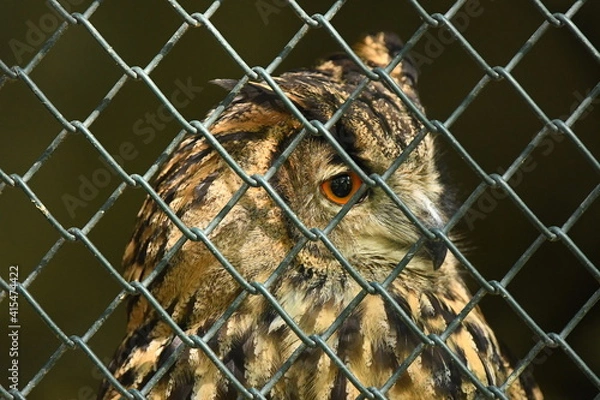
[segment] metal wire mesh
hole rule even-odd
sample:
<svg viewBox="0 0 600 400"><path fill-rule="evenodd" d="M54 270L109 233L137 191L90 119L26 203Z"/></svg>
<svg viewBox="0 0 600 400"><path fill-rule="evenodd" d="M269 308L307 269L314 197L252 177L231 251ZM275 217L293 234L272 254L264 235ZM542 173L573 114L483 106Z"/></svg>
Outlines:
<svg viewBox="0 0 600 400"><path fill-rule="evenodd" d="M0 164L0 197L10 191L19 191L26 195L19 200L31 203L59 236L33 268L27 269L26 275L3 274L0 280L2 301L10 310L14 300L29 307L37 318L41 319L59 341L48 358L38 360L32 377L21 377L16 386L9 380L0 383L0 397L8 399L23 399L39 395L41 382L52 380L52 369L72 352L82 351L92 365L126 397L142 399L180 354L176 351L142 390L128 392L113 378L92 343L127 294L140 293L158 310L181 340L182 346L200 347L232 382L244 398L263 398L306 348L321 348L360 391L363 398L385 398L385 393L427 346L438 346L446 351L485 397L506 398L502 391L527 367L536 364L549 349L562 352L593 391L600 392L600 378L597 370L569 343L569 335L594 308L600 298L600 272L597 261L571 237L570 231L593 205L600 193L600 164L589 144L584 143L573 126L591 112L600 92L598 81L583 97L565 119L544 110L513 72L551 30L565 30L594 64L600 63L600 54L591 39L586 36L574 21L576 14L586 9L586 1L575 1L563 12L557 12L540 0L527 1L541 18L539 24L505 64L498 65L487 60L467 38L460 26L460 16L477 9L474 1L460 0L452 2L444 12L431 12L420 2L412 0L403 5L404 9L420 18L421 23L406 40L404 49L388 68L371 70L350 50L349 39L339 32L332 19L346 7L345 1L337 1L321 13L312 13L297 1L279 2L258 1L254 4L265 25L269 16L285 8L292 10L300 27L268 65L253 67L225 37L214 20L222 7L234 7L215 0L203 10L194 12L175 1L167 1L171 13L179 19L177 28L144 67L133 64L113 46L92 21L105 5L95 0L81 12L73 12L74 2L48 0L56 24L27 62L11 66L0 59L0 90L14 83L24 84L61 128L25 173L15 173ZM305 135L319 134L330 142L367 185L382 187L418 226L419 221L385 183L386 179L429 131L438 134L451 152L459 156L478 179L478 183L461 204L444 229L431 231L420 225L423 236L383 283L369 282L362 277L333 245L327 236L349 209L347 204L323 231L305 226L269 184L269 180ZM210 241L209 235L229 211L225 209L204 229L186 226L154 191L150 182L163 162L188 133L203 135L245 182L230 203L229 210L250 187L263 187L304 235L266 283L248 282ZM441 335L426 335L395 305L404 321L423 341L381 388L365 387L325 342L367 294L377 294L394 304L385 287L400 273L427 238L437 238L444 241L476 283L473 299ZM167 264L170 258L186 241L200 241L209 247L244 290L215 325L203 337L186 335L161 307L146 287ZM328 131L370 80L383 80L389 84L425 126L400 159L383 175L366 175L343 150ZM305 127L264 176L248 175L210 133L210 126L249 80L265 81ZM302 247L310 240L323 242L363 289L331 327L321 335L306 335L269 292L270 286ZM244 387L206 344L249 295L264 296L302 341L302 345L264 387ZM308 33L316 29L324 30L340 48L353 58L365 73L363 83L327 123L307 120L279 88L271 76ZM93 236L103 219L130 187L149 195L184 234L145 282L128 282L121 277L120 267L106 256ZM429 119L419 111L393 82L388 73L407 53L426 40L433 29L444 30L478 68L479 79L445 120ZM501 388L489 387L479 381L445 344L445 340L468 313L490 294L501 298L534 338L508 381ZM242 79L203 123L183 115L183 102L162 88L152 76L174 49L194 30L205 31L233 61ZM469 151L454 131L454 127L488 86L499 81L506 82L539 122L539 130L519 149L504 172L489 172L477 154ZM110 294L112 300L79 335L64 327L31 289L36 281L43 279L52 261L68 243L81 243L119 287ZM549 330L540 325L508 287L543 245L554 241L568 249L593 282L593 291L564 324ZM80 120L70 118L57 101L38 84L35 72L60 45L73 26L81 27L77 34L86 34L119 67L119 75L89 114ZM119 183L88 220L79 226L57 215L32 183L53 157L61 157L60 150L75 134L85 139ZM476 210L481 199L489 190L495 190L511 201L537 233L535 238L498 280L486 278L486 271L471 261L449 237L449 232ZM534 211L511 183L527 161L552 137L557 136L577 149L579 159L590 168L593 186L560 223L548 223ZM179 131L143 173L131 173L124 165L134 150L125 146L119 156L114 155L95 132L95 128L116 98L134 80L145 87L145 96L155 96L163 113L177 124ZM179 81L180 93L201 93L192 84ZM30 51L12 41L10 47L18 58ZM9 333L22 329L18 321L6 322ZM598 347L597 339L586 344L591 347ZM73 208L82 199L70 199ZM10 356L8 379L12 360L19 358Z"/></svg>

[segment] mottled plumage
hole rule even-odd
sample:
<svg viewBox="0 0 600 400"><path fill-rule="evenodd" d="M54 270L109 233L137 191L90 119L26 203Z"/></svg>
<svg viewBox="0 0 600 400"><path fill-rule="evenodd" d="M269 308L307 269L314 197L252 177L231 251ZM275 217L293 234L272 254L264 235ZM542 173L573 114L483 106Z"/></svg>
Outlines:
<svg viewBox="0 0 600 400"><path fill-rule="evenodd" d="M244 183L201 135L189 135L163 167L155 183L157 193L188 227L210 228L209 240L248 282L265 282L304 235L263 188L251 186L216 225L211 224ZM397 309L402 310L424 335L441 334L472 298L458 272L458 262L439 242L428 242L387 289L394 303L377 294L367 295L325 342L364 387L382 387L422 342ZM165 362L174 361L146 396L151 399L237 399L239 393L200 348L186 347L143 296L130 298L127 335L109 368L124 387L142 389ZM202 241L186 241L147 288L185 334L204 336L243 290ZM306 335L324 333L362 289L322 240L308 241L270 285L269 292ZM366 281L382 283L422 234L381 187L370 187L328 235L329 240ZM261 390L302 342L261 293L248 295L207 344L245 387ZM307 228L325 228L361 182L324 137L308 134L268 182ZM303 127L265 82L248 84L209 130L248 175L263 175ZM370 82L330 131L363 172L382 175L403 152L423 126L383 82ZM282 74L274 80L308 120L328 121L365 76L346 55L334 55L312 69ZM442 228L447 218L448 208L435 159L434 141L429 133L385 182L427 228ZM437 345L426 347L385 393L388 399L476 399L476 387L446 350ZM269 399L355 399L361 392L319 347L305 349L265 395ZM478 307L472 310L444 343L484 386L501 386L513 370ZM125 277L132 281L143 281L182 237L181 231L149 197L140 212L137 227L124 255ZM398 38L389 34L366 36L354 49L369 67L386 67L400 49ZM406 58L390 73L398 86L419 108L415 69ZM536 384L522 375L506 389L510 399L542 399ZM121 395L106 381L98 398L115 399ZM234 81L222 80L216 83L232 89Z"/></svg>

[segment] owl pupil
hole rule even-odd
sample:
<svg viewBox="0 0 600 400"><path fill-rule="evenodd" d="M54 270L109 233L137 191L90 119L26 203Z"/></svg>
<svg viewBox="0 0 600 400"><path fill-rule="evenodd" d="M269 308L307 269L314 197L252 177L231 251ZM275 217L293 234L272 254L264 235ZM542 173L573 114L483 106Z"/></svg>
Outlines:
<svg viewBox="0 0 600 400"><path fill-rule="evenodd" d="M341 175L331 180L331 190L334 195L340 198L347 197L351 193L353 185L352 184L352 178L348 175Z"/></svg>

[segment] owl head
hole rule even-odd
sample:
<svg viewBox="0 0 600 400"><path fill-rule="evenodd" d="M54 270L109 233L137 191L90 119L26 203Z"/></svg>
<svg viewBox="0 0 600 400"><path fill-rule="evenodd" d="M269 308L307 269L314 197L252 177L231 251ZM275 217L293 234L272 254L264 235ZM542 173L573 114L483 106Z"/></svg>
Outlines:
<svg viewBox="0 0 600 400"><path fill-rule="evenodd" d="M361 66L344 53L325 58L316 68L285 73L269 82L248 82L238 91L235 98L208 130L214 139L198 134L185 139L157 177L156 191L186 226L204 229L206 242L187 241L177 253L173 265L194 265L198 268L171 267L155 285L173 287L165 297L186 297L207 290L220 290L224 287L240 288L222 266L224 259L247 279L266 280L281 263L292 264L291 272L320 276L339 275L339 282L351 280L344 265L352 265L364 279L382 281L423 235L422 229L442 228L445 222L443 192L434 155L434 140L409 108L421 109L416 89L417 72L410 59L404 57L389 73L389 79L368 80ZM181 231L157 206L153 200L148 200L140 213L140 224L124 258L128 279L142 279L182 237ZM364 37L353 49L367 68L387 68L401 50L401 43L395 35L380 33ZM407 273L435 277L446 256L446 248L440 241L427 240L406 267ZM232 80L215 80L215 84L233 90L239 82ZM402 101L397 93L403 94L411 106ZM143 229L158 226L162 229Z"/></svg>
<svg viewBox="0 0 600 400"><path fill-rule="evenodd" d="M410 110L411 106L421 110L416 88L417 72L410 58L403 59L389 74L389 80L369 81L360 66L345 54L336 54L324 60L314 69L285 73L269 82L248 83L214 127L213 131L248 135L248 140L257 141L259 154L245 150L238 153L237 161L246 164L250 153L270 166L285 151L291 153L269 182L306 228L325 229L345 205L350 204L339 223L327 236L347 260L358 265L374 263L397 263L407 251L423 234L407 214L412 213L425 229L440 228L444 226L443 192L439 179L432 136L425 133L423 125ZM401 41L393 34L379 33L365 37L355 45L354 50L367 68L386 68L402 49ZM429 240L411 267L430 271L443 263L446 253L445 246L438 242ZM305 245L317 257L328 257L319 241ZM303 233L288 220L288 236L298 240ZM232 90L237 82L217 79L215 83ZM363 186L362 176L377 178L378 183ZM310 131L293 148L289 147L303 130ZM410 105L400 99L398 92L403 93ZM294 116L301 112L304 123ZM320 128L317 132L309 133L314 126ZM281 98L283 94L292 106Z"/></svg>

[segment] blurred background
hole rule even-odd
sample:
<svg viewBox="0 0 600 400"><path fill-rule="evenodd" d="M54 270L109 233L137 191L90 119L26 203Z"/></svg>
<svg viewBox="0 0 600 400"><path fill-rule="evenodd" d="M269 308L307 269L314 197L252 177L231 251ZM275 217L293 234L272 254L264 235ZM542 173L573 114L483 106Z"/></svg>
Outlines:
<svg viewBox="0 0 600 400"><path fill-rule="evenodd" d="M120 291L120 287L81 242L67 242L50 259L27 290L66 335L83 335ZM544 125L534 111L506 80L489 83L450 128L454 136L487 173L503 173ZM598 61L568 28L549 28L511 73L549 119L566 119L600 81ZM83 26L71 26L29 75L67 120L85 120L123 73ZM82 134L69 135L29 181L29 186L64 228L84 226L121 182ZM562 242L546 242L538 249L509 284L507 289L544 331L559 333L600 286L598 281ZM546 226L561 226L600 182L599 173L568 139L556 135L544 140L510 182L515 191ZM143 174L181 129L143 82L129 80L89 129L129 174ZM217 78L242 78L243 70L230 58L206 28L189 29L150 76L167 97L179 92L178 109L188 120L201 119L226 93L207 81ZM487 191L458 226L469 259L487 280L500 280L540 234L522 212L499 191ZM484 70L444 29L431 28L412 52L420 67L419 90L429 118L445 121L485 74ZM210 20L250 66L268 66L303 24L283 0L224 1ZM166 1L103 1L89 20L128 65L145 67L183 22ZM468 0L452 21L490 66L505 66L545 20L532 0ZM0 170L24 176L63 128L22 80L9 80L0 88ZM21 282L34 270L61 236L20 189L8 186L0 191L0 275L7 281L9 265L18 265ZM6 0L0 4L0 59L8 66L26 66L58 27L59 17L46 2ZM346 3L330 22L349 44L364 33L389 29L408 41L423 22L409 1L352 1ZM81 349L66 351L26 398L31 399L92 399L101 379ZM591 380L561 349L546 349L533 361L534 373L548 399L594 399L600 391L597 381ZM118 267L144 195L140 190L127 188L88 235L109 262ZM19 349L20 389L42 368L62 343L22 297L19 309ZM486 296L481 304L492 326L518 359L528 353L537 338L500 296ZM568 337L566 341L597 378L600 373L600 305L595 305ZM311 29L274 73L312 65L318 58L341 49L324 29ZM595 201L568 233L571 239L597 269L600 264L600 202ZM124 307L117 308L88 344L101 360L108 361L123 336L125 319ZM443 159L460 205L481 181L455 151L440 140L446 150ZM596 97L573 126L573 131L594 156L600 155L600 99ZM600 2L587 1L571 20L593 46L600 44ZM7 298L0 303L0 350L9 348ZM299 1L309 15L327 12L332 1ZM445 13L454 1L419 1L425 11ZM69 12L84 12L92 3L88 0L59 0ZM544 0L551 13L566 12L576 1ZM181 1L187 12L204 12L212 3L205 1ZM0 384L7 389L8 353L0 351Z"/></svg>

